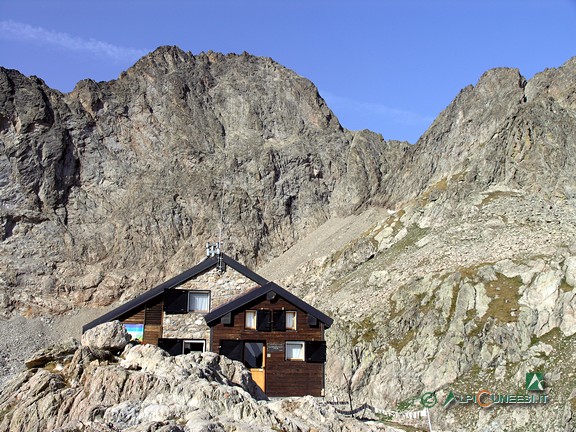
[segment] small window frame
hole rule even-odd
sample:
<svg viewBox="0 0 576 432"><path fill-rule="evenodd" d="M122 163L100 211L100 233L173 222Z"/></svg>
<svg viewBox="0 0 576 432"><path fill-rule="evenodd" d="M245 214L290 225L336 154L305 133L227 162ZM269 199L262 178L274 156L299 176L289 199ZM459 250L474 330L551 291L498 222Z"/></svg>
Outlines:
<svg viewBox="0 0 576 432"><path fill-rule="evenodd" d="M206 352L206 340L204 339L186 339L182 341L182 353L185 354L185 348L187 343L201 343L203 347L202 350L203 351L189 351L192 352Z"/></svg>
<svg viewBox="0 0 576 432"><path fill-rule="evenodd" d="M285 330L288 331L297 331L297 315L298 317L297 311L286 311L285 314ZM293 316L293 325L292 327L288 325L288 318L289 314Z"/></svg>
<svg viewBox="0 0 576 432"><path fill-rule="evenodd" d="M285 344L285 360L288 361L299 361L304 362L306 357L305 354L305 341L286 341ZM288 345L298 345L301 349L301 353L302 353L301 357L289 357L289 352Z"/></svg>
<svg viewBox="0 0 576 432"><path fill-rule="evenodd" d="M244 322L244 326L246 330L257 330L257 311L255 310L246 310L245 313ZM249 315L253 316L253 326L249 326L248 323L248 317Z"/></svg>
<svg viewBox="0 0 576 432"><path fill-rule="evenodd" d="M210 311L211 299L211 292L209 291L205 291L189 290L188 295L188 300L187 309L188 313L192 312L197 313L207 313ZM191 296L195 296L193 295L200 295L207 296L208 300L208 307L206 310L194 309L191 308Z"/></svg>

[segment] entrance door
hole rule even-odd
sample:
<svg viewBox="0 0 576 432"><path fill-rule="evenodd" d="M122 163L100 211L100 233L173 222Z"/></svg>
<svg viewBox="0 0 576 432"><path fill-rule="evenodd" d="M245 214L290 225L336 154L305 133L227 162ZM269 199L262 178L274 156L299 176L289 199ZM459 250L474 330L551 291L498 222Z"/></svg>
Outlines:
<svg viewBox="0 0 576 432"><path fill-rule="evenodd" d="M245 342L244 347L244 363L249 369L256 384L265 392L265 370L266 348L264 342Z"/></svg>

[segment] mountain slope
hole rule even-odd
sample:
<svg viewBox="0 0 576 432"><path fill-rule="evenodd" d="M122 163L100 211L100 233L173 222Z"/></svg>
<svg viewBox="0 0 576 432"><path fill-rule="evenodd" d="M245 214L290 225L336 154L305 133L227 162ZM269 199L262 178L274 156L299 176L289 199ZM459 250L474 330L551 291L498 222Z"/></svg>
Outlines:
<svg viewBox="0 0 576 432"><path fill-rule="evenodd" d="M487 72L475 87L466 88L439 117L405 159L396 182L382 192L394 203L396 211L375 221L372 228L336 251L324 250L283 283L339 318L328 334L332 354L329 365L330 392L345 400L349 384L358 404L365 402L384 408L421 409L420 394L436 391L440 405L451 391L457 394L474 394L483 389L502 394L523 394L525 374L534 371L544 371L550 403L520 408L507 405L478 410L468 406L445 408L437 405L432 412L436 427L467 430L573 430L576 399L572 386L576 349L576 213L573 172L576 130L576 71L573 59L557 70L548 70L527 82L514 70L501 69ZM536 418L546 419L545 423L531 422Z"/></svg>
<svg viewBox="0 0 576 432"><path fill-rule="evenodd" d="M401 157L408 144L386 142L372 132L345 132L310 82L268 59L244 55L201 54L197 57L173 47L162 47L139 61L116 81L100 83L83 81L67 96L47 88L42 81L3 68L0 72L0 184L3 201L0 210L2 237L0 263L5 276L0 280L0 305L6 310L29 314L63 312L79 305L107 305L122 295L130 296L199 261L206 241L218 239L221 224L227 252L240 257L248 266L280 254L310 230L337 214L344 216L367 205L380 184L384 154L387 160Z"/></svg>

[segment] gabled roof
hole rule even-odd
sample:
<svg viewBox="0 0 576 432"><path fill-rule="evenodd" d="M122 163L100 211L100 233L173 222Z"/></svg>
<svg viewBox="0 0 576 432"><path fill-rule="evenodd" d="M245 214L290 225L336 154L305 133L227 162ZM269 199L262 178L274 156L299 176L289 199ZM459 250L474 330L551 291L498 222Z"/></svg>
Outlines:
<svg viewBox="0 0 576 432"><path fill-rule="evenodd" d="M148 301L160 295L166 290L174 288L186 282L196 276L218 265L218 257L209 257L200 263L137 297L83 326L83 332L100 324L117 319L124 314L144 304ZM220 254L224 263L253 281L259 285L266 285L268 281L249 269L228 256L224 254Z"/></svg>
<svg viewBox="0 0 576 432"><path fill-rule="evenodd" d="M236 311L254 300L266 295L268 292L273 292L298 308L315 317L320 321L324 323L327 328L332 325L333 319L329 317L320 311L288 291L273 282L268 283L253 289L241 295L227 303L222 305L205 315L205 321L210 326L218 324L220 318L228 313Z"/></svg>

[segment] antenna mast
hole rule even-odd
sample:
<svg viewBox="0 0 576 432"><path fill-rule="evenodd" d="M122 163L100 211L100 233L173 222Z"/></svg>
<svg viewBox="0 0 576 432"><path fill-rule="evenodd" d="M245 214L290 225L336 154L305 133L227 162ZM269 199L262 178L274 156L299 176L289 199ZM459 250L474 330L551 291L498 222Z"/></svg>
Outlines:
<svg viewBox="0 0 576 432"><path fill-rule="evenodd" d="M218 239L219 247L222 248L222 241L223 221L223 217L224 211L223 213L224 201L224 197L225 193L224 182L222 182L222 193L220 207L220 212L219 233L219 237Z"/></svg>

